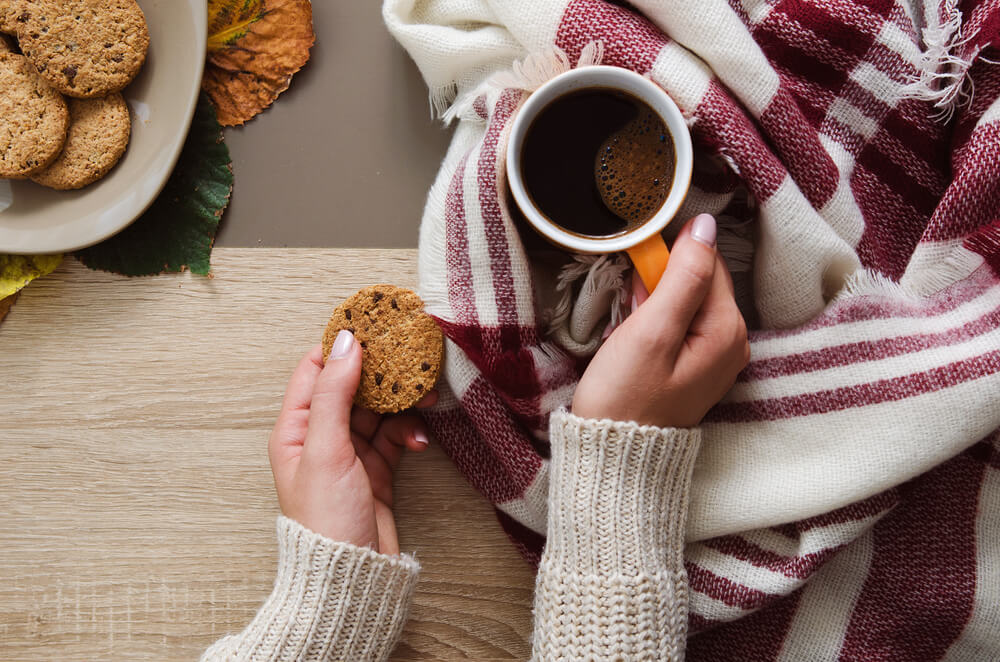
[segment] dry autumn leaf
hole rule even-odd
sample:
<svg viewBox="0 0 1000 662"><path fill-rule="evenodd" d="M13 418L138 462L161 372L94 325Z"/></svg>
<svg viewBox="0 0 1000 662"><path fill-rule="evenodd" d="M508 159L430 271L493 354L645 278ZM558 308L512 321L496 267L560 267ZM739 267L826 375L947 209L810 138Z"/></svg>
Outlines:
<svg viewBox="0 0 1000 662"><path fill-rule="evenodd" d="M1 323L10 310L17 298L17 293L11 295L4 298L0 299L0 321Z"/></svg>
<svg viewBox="0 0 1000 662"><path fill-rule="evenodd" d="M12 255L0 254L0 322L5 317L14 303L20 290L37 278L47 275L56 269L62 260L63 255Z"/></svg>
<svg viewBox="0 0 1000 662"><path fill-rule="evenodd" d="M203 85L217 111L219 122L225 126L242 125L267 108L289 86L292 76L309 60L309 51L315 40L312 23L312 9L310 0L208 0L208 55Z"/></svg>

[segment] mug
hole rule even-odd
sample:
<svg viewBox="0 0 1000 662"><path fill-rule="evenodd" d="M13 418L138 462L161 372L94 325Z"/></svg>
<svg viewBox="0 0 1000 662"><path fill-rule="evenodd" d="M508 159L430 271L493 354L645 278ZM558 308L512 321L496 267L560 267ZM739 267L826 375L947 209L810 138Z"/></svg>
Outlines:
<svg viewBox="0 0 1000 662"><path fill-rule="evenodd" d="M577 68L555 76L536 90L523 104L511 125L506 156L507 179L516 203L534 229L551 242L567 250L582 253L606 253L626 251L648 291L652 292L666 267L669 251L660 233L673 218L683 202L689 188L693 163L693 153L689 131L680 110L664 90L649 79L627 69L598 65ZM551 103L566 94L585 88L602 88L626 92L649 106L662 120L673 141L675 152L675 167L668 195L658 210L645 222L624 232L608 236L584 236L567 231L545 216L535 205L527 191L521 167L521 156L525 138L534 119Z"/></svg>

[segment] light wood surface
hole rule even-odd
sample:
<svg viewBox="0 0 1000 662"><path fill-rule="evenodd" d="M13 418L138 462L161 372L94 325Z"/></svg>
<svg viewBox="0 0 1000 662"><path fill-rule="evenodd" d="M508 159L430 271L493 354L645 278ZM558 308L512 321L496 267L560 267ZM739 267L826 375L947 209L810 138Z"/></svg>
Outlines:
<svg viewBox="0 0 1000 662"><path fill-rule="evenodd" d="M241 630L270 591L276 562L274 524L277 508L266 453L266 442L286 381L299 357L319 339L333 305L363 285L379 282L415 285L415 250L216 249L212 280L187 274L135 279L88 271L70 258L56 273L27 287L0 329L0 660L193 660L220 635ZM528 656L533 576L500 529L488 504L468 486L438 448L405 458L397 475L397 513L402 549L416 552L424 567L413 610L395 659L524 659Z"/></svg>

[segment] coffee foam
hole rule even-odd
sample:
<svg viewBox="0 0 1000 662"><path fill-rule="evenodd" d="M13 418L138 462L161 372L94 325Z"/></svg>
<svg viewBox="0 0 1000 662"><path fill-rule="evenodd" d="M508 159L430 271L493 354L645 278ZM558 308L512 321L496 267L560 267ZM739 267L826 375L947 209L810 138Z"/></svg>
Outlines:
<svg viewBox="0 0 1000 662"><path fill-rule="evenodd" d="M662 205L668 195L675 166L675 158L673 142L661 118L649 108L641 108L637 117L612 134L600 147L595 159L595 180L603 202L610 211L630 225L642 223L652 217Z"/></svg>

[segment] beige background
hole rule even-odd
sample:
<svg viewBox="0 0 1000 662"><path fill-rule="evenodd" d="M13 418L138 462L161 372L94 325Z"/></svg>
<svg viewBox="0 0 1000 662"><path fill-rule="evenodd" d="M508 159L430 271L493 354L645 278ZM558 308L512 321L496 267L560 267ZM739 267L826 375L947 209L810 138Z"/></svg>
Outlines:
<svg viewBox="0 0 1000 662"><path fill-rule="evenodd" d="M313 2L314 23L317 39L307 66L294 77L290 89L269 109L242 128L228 129L225 136L234 161L235 183L233 197L217 239L220 246L415 247L424 200L446 150L450 132L431 119L426 88L414 63L388 33L381 18L381 3L376 0L329 1Z"/></svg>
<svg viewBox="0 0 1000 662"><path fill-rule="evenodd" d="M0 659L5 662L110 660L191 661L221 635L244 628L273 586L276 559L274 524L277 506L265 448L287 378L302 354L319 339L333 303L374 281L387 280L409 287L415 283L415 250L218 249L213 254L213 279L184 274L132 279L88 270L73 259L27 288L0 327L0 579ZM472 489L434 443L426 453L406 455L396 476L396 510L402 549L416 553L424 566L414 607L394 659L524 660L529 653L533 575L501 530L489 504Z"/></svg>

